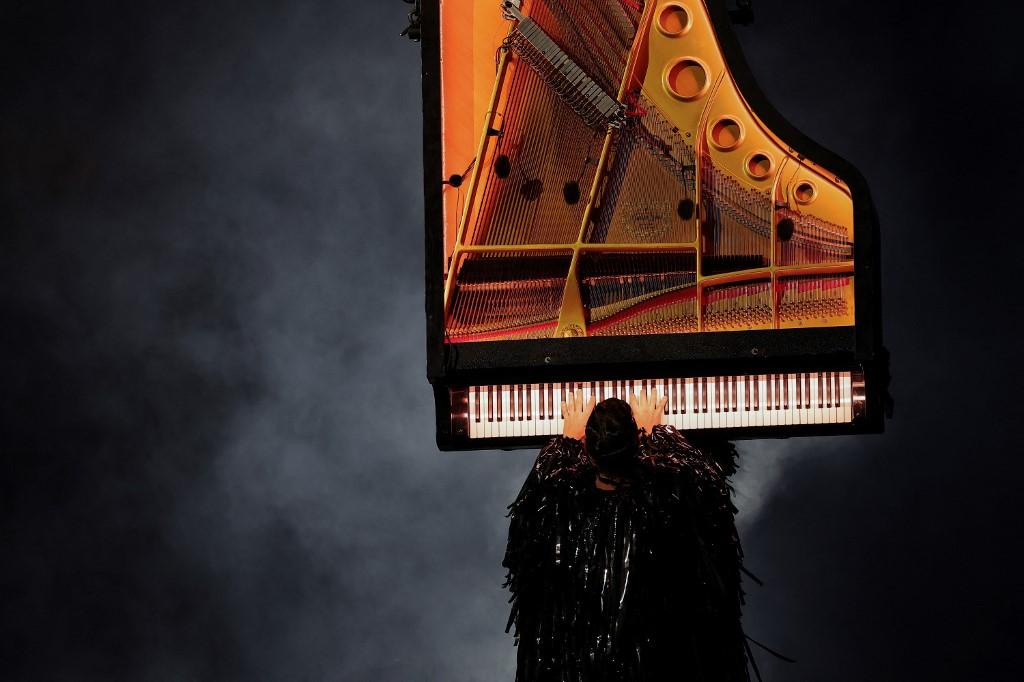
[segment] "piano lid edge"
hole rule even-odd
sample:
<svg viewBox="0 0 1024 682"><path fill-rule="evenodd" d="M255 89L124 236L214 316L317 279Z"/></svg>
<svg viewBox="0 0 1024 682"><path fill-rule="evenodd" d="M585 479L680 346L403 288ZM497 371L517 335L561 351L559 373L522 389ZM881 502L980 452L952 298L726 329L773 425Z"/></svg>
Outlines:
<svg viewBox="0 0 1024 682"><path fill-rule="evenodd" d="M454 344L433 351L445 361L435 364L440 371L430 378L432 383L451 383L452 377L466 373L493 371L537 370L552 371L568 368L589 368L635 364L672 364L680 367L745 362L780 362L811 357L834 361L855 360L860 354L855 326L827 328L774 330L742 332L706 332L698 334L569 338Z"/></svg>

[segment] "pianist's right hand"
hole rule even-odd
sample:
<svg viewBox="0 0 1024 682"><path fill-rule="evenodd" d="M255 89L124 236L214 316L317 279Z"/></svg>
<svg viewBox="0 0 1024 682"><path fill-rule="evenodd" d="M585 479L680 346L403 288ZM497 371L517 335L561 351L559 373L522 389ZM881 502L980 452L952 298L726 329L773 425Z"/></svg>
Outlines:
<svg viewBox="0 0 1024 682"><path fill-rule="evenodd" d="M664 408L669 398L660 398L656 389L649 392L645 388L643 391L630 397L630 404L637 427L644 430L650 434L654 426L660 424Z"/></svg>

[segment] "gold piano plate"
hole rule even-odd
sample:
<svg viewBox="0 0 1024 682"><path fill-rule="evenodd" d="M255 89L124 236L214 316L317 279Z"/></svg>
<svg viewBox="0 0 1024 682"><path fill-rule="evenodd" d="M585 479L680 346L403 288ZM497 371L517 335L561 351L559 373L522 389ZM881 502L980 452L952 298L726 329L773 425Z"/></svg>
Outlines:
<svg viewBox="0 0 1024 682"><path fill-rule="evenodd" d="M442 163L447 183L443 191L445 340L450 343L587 336L619 336L853 326L854 320L853 203L849 187L833 173L798 153L763 123L744 99L724 58L707 6L699 0L593 2L440 0Z"/></svg>

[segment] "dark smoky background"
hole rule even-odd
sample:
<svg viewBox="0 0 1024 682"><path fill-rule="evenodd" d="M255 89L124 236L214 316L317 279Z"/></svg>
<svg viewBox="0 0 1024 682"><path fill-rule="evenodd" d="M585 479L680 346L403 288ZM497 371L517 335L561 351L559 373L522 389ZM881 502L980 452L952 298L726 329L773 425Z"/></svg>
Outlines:
<svg viewBox="0 0 1024 682"><path fill-rule="evenodd" d="M2 5L0 148L0 678L13 681L368 680L511 681L515 663L500 564L507 526L504 513L531 464L531 453L438 454L433 443L432 395L425 380L421 131L418 47L398 38L408 6L396 1L14 2ZM1021 11L1013 5L756 0L756 25L738 31L755 74L774 105L809 136L853 161L869 180L882 219L885 339L892 352L896 414L884 436L744 443L736 498L748 567L767 583L748 586L748 634L798 660L791 665L757 654L765 680L1019 680L1021 472L1016 430L1021 407L1019 255Z"/></svg>

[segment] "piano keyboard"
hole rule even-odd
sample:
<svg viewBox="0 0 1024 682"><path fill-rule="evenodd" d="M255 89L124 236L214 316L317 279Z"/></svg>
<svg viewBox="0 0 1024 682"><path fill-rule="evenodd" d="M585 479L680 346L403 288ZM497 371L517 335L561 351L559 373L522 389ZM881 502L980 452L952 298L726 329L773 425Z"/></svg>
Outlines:
<svg viewBox="0 0 1024 682"><path fill-rule="evenodd" d="M682 430L720 429L850 423L864 411L863 373L846 371L817 372L697 377L685 378L471 386L452 390L452 433L471 439L510 438L559 435L563 427L561 404L570 391L580 390L586 399L617 397L628 401L630 395L652 390L667 399L661 421Z"/></svg>

